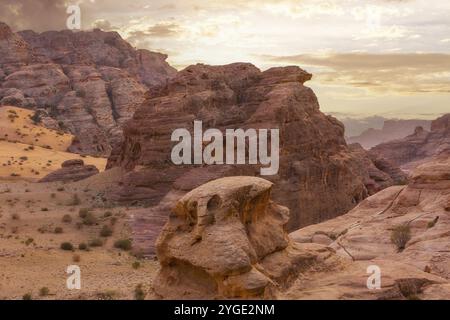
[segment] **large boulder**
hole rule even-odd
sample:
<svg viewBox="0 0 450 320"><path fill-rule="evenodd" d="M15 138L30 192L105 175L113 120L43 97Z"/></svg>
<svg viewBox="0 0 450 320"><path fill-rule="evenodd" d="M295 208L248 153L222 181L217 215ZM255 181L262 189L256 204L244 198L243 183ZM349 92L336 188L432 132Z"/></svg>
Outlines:
<svg viewBox="0 0 450 320"><path fill-rule="evenodd" d="M274 298L279 289L285 288L297 275L310 267L318 258L318 254L295 245L289 241L285 228L288 218L289 210L271 201L272 183L261 178L238 176L214 180L191 191L178 201L158 240L157 253L161 268L153 284L155 291L160 297L168 299L229 298Z"/></svg>
<svg viewBox="0 0 450 320"><path fill-rule="evenodd" d="M61 164L61 168L47 175L38 181L41 182L53 182L57 181L66 182L72 182L82 180L87 178L100 172L94 165L85 165L83 160L79 159L73 159L65 161Z"/></svg>

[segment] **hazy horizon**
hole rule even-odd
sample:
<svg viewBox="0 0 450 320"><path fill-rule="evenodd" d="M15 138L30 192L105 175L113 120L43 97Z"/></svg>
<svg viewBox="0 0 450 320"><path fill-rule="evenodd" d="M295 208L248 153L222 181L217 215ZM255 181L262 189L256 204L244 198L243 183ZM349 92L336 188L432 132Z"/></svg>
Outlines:
<svg viewBox="0 0 450 320"><path fill-rule="evenodd" d="M168 62L177 69L196 63L225 64L236 62L249 62L264 70L272 66L297 65L314 75L312 80L306 84L313 88L318 98L323 112L355 117L367 117L378 115L388 118L421 119L433 119L450 110L450 21L446 15L450 8L450 3L442 0L433 2L433 7L425 0L372 0L364 2L353 0L313 0L249 1L233 0L226 3L219 1L199 1L189 0L179 3L168 1L149 1L139 0L129 4L121 1L89 0L73 1L55 0L37 1L25 0L18 1L6 0L0 4L0 20L6 22L16 31L26 29L37 31L60 30L65 28L67 4L80 4L82 29L87 30L98 27L106 31L116 31L134 46L168 54Z"/></svg>

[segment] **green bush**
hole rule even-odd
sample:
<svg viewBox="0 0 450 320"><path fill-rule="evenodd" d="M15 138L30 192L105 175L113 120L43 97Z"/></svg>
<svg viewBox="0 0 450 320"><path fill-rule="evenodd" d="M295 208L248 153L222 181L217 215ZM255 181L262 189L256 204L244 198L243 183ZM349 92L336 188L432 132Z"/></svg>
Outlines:
<svg viewBox="0 0 450 320"><path fill-rule="evenodd" d="M405 247L407 243L411 238L411 232L410 227L407 223L402 225L396 226L392 231L391 235L391 239L392 243L396 245L398 251L402 251Z"/></svg>
<svg viewBox="0 0 450 320"><path fill-rule="evenodd" d="M79 214L79 217L83 219L84 218L88 215L89 211L89 209L87 208L80 208L79 211L78 216Z"/></svg>
<svg viewBox="0 0 450 320"><path fill-rule="evenodd" d="M138 284L135 288L134 294L135 300L144 300L146 295L146 293L144 292L142 284Z"/></svg>
<svg viewBox="0 0 450 320"><path fill-rule="evenodd" d="M97 220L95 216L90 212L88 212L86 216L82 219L83 224L86 225L90 226L96 224Z"/></svg>
<svg viewBox="0 0 450 320"><path fill-rule="evenodd" d="M71 215L67 214L65 214L62 218L62 222L67 223L71 223L72 221L72 219Z"/></svg>
<svg viewBox="0 0 450 320"><path fill-rule="evenodd" d="M115 240L114 247L120 249L127 251L131 250L132 246L132 243L130 239L120 239L116 241Z"/></svg>
<svg viewBox="0 0 450 320"><path fill-rule="evenodd" d="M55 234L59 234L63 233L63 228L61 227L55 227L54 232Z"/></svg>
<svg viewBox="0 0 450 320"><path fill-rule="evenodd" d="M32 296L31 293L27 293L23 295L22 299L25 300L32 300Z"/></svg>
<svg viewBox="0 0 450 320"><path fill-rule="evenodd" d="M42 287L41 289L40 287L39 294L41 296L45 296L49 295L50 291L47 287Z"/></svg>
<svg viewBox="0 0 450 320"><path fill-rule="evenodd" d="M95 238L96 239L92 239L89 243L89 246L92 247L98 247L103 246L103 241L101 239Z"/></svg>
<svg viewBox="0 0 450 320"><path fill-rule="evenodd" d="M88 245L85 243L80 243L78 247L79 250L83 250L84 251L88 250Z"/></svg>

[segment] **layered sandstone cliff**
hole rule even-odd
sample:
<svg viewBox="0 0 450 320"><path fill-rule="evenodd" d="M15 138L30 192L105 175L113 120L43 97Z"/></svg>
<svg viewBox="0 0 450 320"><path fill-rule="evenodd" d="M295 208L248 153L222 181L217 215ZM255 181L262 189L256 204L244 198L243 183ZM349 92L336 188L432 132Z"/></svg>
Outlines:
<svg viewBox="0 0 450 320"><path fill-rule="evenodd" d="M446 114L432 122L430 132L421 127L417 127L414 133L404 138L384 143L376 146L370 150L370 153L378 155L390 160L394 164L405 167L405 169L411 169L437 155L442 154L450 154L450 114Z"/></svg>
<svg viewBox="0 0 450 320"><path fill-rule="evenodd" d="M122 124L131 117L138 105L142 103L148 87L162 84L177 72L165 62L167 56L145 50L135 50L115 32L105 32L98 30L84 32L60 31L50 31L39 34L32 31L26 31L15 33L4 23L0 23L0 105L11 105L33 109L43 109L55 119L61 129L68 131L77 137L70 151L95 155L108 156L112 147L122 140Z"/></svg>
<svg viewBox="0 0 450 320"><path fill-rule="evenodd" d="M171 134L177 128L187 128L192 132L193 120L203 120L203 131L209 128L226 129L280 129L280 167L277 175L263 176L274 183L273 194L274 200L292 210L288 226L290 230L328 219L346 212L367 196L391 183L392 179L381 184L373 177L384 174L374 166L368 170L365 160L348 148L345 142L343 125L334 118L320 112L317 98L311 89L302 84L312 76L298 67L273 68L262 72L251 64L237 63L224 66L193 65L180 72L164 86L154 90L151 95L135 113L133 117L124 127L125 140L121 147L114 150L108 162L108 167L120 166L130 171L123 177L121 185L111 197L118 201L146 201L148 209L136 228L145 233L145 219L149 219L148 229L154 225L153 216L167 216L173 200L205 182L225 176L245 175L252 176L260 174L259 165L174 165L171 160L171 148L176 144L171 141Z"/></svg>

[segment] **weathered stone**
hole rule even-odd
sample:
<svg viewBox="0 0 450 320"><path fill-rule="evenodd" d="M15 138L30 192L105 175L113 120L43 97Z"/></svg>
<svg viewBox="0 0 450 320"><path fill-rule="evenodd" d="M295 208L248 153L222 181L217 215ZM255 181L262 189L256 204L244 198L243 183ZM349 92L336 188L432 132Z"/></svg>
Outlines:
<svg viewBox="0 0 450 320"><path fill-rule="evenodd" d="M158 258L161 264L161 269L154 282L154 287L157 294L164 298L177 299L208 298L256 298L269 298L274 296L279 288L288 286L289 281L313 264L317 255L291 244L288 239L284 227L288 219L288 209L270 201L271 183L264 179L253 177L229 177L212 181L193 190L178 201L158 240L157 249Z"/></svg>
<svg viewBox="0 0 450 320"><path fill-rule="evenodd" d="M100 172L94 165L84 165L83 160L79 159L71 159L63 162L61 166L62 168L55 171L42 178L39 182L56 182L54 181L70 182L82 180Z"/></svg>

